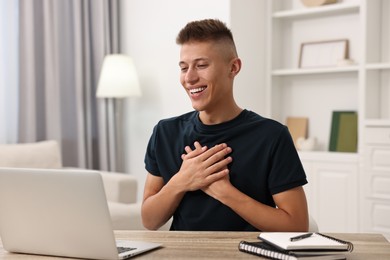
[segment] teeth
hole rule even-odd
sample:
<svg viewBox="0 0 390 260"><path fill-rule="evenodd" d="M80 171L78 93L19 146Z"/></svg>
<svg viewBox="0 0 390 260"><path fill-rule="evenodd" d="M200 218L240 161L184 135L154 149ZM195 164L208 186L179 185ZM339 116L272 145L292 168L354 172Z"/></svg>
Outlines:
<svg viewBox="0 0 390 260"><path fill-rule="evenodd" d="M191 89L190 92L192 94L194 94L202 91L207 88L205 87L201 87L199 88Z"/></svg>

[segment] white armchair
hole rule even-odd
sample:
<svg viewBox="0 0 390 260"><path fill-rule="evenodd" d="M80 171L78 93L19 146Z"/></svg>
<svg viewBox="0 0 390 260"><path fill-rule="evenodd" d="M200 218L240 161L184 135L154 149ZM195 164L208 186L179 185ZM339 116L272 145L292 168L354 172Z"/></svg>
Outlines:
<svg viewBox="0 0 390 260"><path fill-rule="evenodd" d="M137 180L133 175L108 172L101 172L106 193L107 200L114 229L118 230L125 229L139 230L144 229L141 218L141 203L137 203L137 191L138 185ZM37 168L62 168L62 163L61 154L58 142L50 140L35 143L13 144L0 144L0 167Z"/></svg>

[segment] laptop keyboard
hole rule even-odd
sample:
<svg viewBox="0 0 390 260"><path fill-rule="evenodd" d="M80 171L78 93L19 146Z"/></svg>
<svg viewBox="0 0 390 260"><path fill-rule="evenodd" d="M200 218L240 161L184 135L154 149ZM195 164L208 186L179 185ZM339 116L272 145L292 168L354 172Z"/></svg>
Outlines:
<svg viewBox="0 0 390 260"><path fill-rule="evenodd" d="M127 247L119 247L118 245L117 249L119 254L122 253L135 250L137 248Z"/></svg>

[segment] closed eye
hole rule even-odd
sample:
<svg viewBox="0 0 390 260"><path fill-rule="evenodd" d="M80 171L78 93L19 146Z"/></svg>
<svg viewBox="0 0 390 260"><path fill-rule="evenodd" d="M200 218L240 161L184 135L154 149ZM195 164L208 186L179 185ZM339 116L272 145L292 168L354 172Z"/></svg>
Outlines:
<svg viewBox="0 0 390 260"><path fill-rule="evenodd" d="M199 64L198 63L197 68L202 69L209 67L208 66L208 64Z"/></svg>

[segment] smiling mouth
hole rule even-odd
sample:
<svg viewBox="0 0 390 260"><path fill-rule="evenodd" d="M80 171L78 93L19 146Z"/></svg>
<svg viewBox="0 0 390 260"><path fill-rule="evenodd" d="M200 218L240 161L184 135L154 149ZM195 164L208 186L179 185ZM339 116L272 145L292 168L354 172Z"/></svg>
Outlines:
<svg viewBox="0 0 390 260"><path fill-rule="evenodd" d="M205 87L201 87L192 89L189 90L190 94L197 94L205 90L207 88Z"/></svg>

